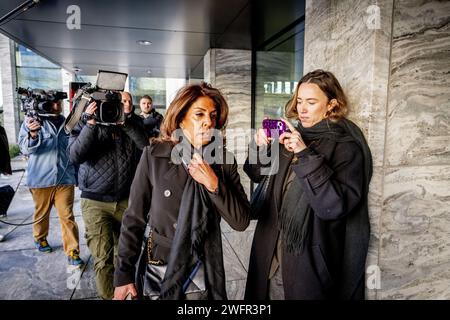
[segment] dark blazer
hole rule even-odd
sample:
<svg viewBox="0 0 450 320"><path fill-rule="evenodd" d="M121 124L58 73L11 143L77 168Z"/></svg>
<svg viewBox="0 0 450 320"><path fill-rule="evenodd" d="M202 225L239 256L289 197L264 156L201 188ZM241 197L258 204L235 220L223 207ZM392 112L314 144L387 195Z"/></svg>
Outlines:
<svg viewBox="0 0 450 320"><path fill-rule="evenodd" d="M176 224L184 187L188 177L186 169L182 166L171 162L172 143L155 141L149 146L144 149L131 189L128 208L124 213L119 241L118 258L114 278L114 286L120 286L135 282L136 264L138 260L148 217L154 233L152 254L154 259L166 261L169 255L171 242L175 234ZM232 156L234 163L221 165L223 170L216 173L219 178L219 187L217 193L208 193L216 211L235 230L242 231L246 229L249 223L249 202L240 181L236 162Z"/></svg>
<svg viewBox="0 0 450 320"><path fill-rule="evenodd" d="M339 299L344 277L342 267L346 228L346 217L352 214L362 198L363 178L363 159L361 150L355 142L338 142L322 139L296 155L299 161L292 163L293 156L281 144L279 155L280 164L278 173L271 178L268 191L267 210L258 220L253 241L245 295L245 299L268 299L268 277L279 234L278 223L278 214L282 204L284 182L290 169L293 170L303 186L314 214L310 218L310 231L305 243L305 249L297 257L282 249L282 272L286 299ZM243 169L254 182L259 182L263 178L260 174L261 165L248 163L248 159ZM364 298L364 279L357 279L360 285L352 298ZM369 228L368 224L359 226L364 229Z"/></svg>

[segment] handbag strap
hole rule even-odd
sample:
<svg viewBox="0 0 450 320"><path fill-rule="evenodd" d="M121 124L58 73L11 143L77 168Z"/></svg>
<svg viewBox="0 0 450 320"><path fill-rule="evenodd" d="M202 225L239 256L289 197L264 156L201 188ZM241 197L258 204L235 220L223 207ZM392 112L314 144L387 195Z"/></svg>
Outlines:
<svg viewBox="0 0 450 320"><path fill-rule="evenodd" d="M147 262L148 264L157 265L162 265L165 263L161 260L155 260L152 258L153 240L153 231L150 227L149 234L147 240Z"/></svg>

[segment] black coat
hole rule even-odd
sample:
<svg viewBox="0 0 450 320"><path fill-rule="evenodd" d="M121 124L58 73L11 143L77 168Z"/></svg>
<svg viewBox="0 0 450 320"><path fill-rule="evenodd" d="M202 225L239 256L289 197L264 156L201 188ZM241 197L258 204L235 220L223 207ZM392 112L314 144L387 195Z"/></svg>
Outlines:
<svg viewBox="0 0 450 320"><path fill-rule="evenodd" d="M358 287L349 298L341 295L344 279L348 278L342 269L347 217L352 214L360 214L357 208L363 198L363 157L360 147L354 142L337 142L324 139L297 154L298 162L291 163L293 156L281 144L279 155L280 164L278 174L272 176L268 191L267 211L259 217L254 236L249 267L245 297L247 299L268 299L268 277L279 234L278 223L278 213L282 205L284 183L289 170L293 170L303 186L314 214L310 218L310 231L305 243L305 249L297 256L290 254L282 247L282 271L285 295L285 299L338 299L342 298L359 299L364 298L364 273L361 269L362 279L352 279L358 283ZM244 169L253 182L259 182L262 178L260 172L261 166L257 164L250 165L247 160ZM364 233L368 233L369 225L367 220L359 226Z"/></svg>
<svg viewBox="0 0 450 320"><path fill-rule="evenodd" d="M165 142L154 141L152 145L144 149L131 189L128 208L124 214L119 242L118 258L114 278L114 286L120 286L135 282L135 273L148 218L150 219L154 234L153 241L152 258L165 261L169 258L171 242L175 234L176 224L184 187L187 180L187 173L184 167L171 162L171 156L172 144ZM222 165L223 170L216 173L219 178L219 188L217 193L208 193L217 213L234 229L241 231L245 230L249 223L249 202L240 181L236 162ZM233 155L228 155L229 159L234 159Z"/></svg>
<svg viewBox="0 0 450 320"><path fill-rule="evenodd" d="M0 173L8 174L12 174L11 165L11 161L9 153L9 146L7 137L5 129L1 126L0 127Z"/></svg>
<svg viewBox="0 0 450 320"><path fill-rule="evenodd" d="M141 116L144 128L148 138L158 137L160 133L160 127L163 120L163 116L154 109L151 110L149 117L148 115L146 119L141 113Z"/></svg>
<svg viewBox="0 0 450 320"><path fill-rule="evenodd" d="M142 127L138 121L134 121L127 119L124 126L109 126L84 124L81 120L74 128L71 133L69 141L69 156L72 163L79 167L78 172L78 186L82 192L81 197L99 201L110 202L118 201L128 197L131 185L140 155L140 150L149 144Z"/></svg>

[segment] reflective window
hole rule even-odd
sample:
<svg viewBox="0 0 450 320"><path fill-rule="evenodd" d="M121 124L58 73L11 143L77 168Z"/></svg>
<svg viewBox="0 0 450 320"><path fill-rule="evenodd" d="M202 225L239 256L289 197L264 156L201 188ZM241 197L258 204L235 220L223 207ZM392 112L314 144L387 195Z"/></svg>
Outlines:
<svg viewBox="0 0 450 320"><path fill-rule="evenodd" d="M63 90L61 68L49 61L30 50L21 45L16 44L16 62L17 84L18 86L26 88L36 88L46 90Z"/></svg>
<svg viewBox="0 0 450 320"><path fill-rule="evenodd" d="M160 113L164 115L166 108L166 79L162 78L133 77L129 77L129 90L132 95L133 103L136 107L136 113L138 114L141 112L139 106L139 102L140 98L144 95L149 95L152 99L153 103L153 107Z"/></svg>
<svg viewBox="0 0 450 320"><path fill-rule="evenodd" d="M15 44L17 85L18 87L48 90L58 90L62 92L63 88L61 68L30 50L19 44ZM19 116L19 121L22 122L24 118L24 114L20 111Z"/></svg>
<svg viewBox="0 0 450 320"><path fill-rule="evenodd" d="M260 127L264 117L278 119L285 115L285 106L290 99L297 84L303 73L304 22L302 22L281 36L267 44L260 50L256 51L256 85L255 108L254 119L256 128Z"/></svg>

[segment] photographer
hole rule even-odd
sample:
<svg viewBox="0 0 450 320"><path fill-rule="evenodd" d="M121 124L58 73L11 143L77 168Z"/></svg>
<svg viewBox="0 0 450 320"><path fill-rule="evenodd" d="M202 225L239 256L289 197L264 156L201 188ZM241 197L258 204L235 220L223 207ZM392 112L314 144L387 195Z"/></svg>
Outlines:
<svg viewBox="0 0 450 320"><path fill-rule="evenodd" d="M122 92L122 104L125 115L125 121L112 125L101 125L93 117L97 109L97 102L92 102L87 106L82 118L71 132L69 151L70 158L75 164L80 165L78 175L79 187L81 191L81 209L86 228L87 243L95 262L96 284L98 293L102 299L112 299L114 290L113 285L114 263L123 212L127 208L130 188L139 159L139 153L148 143L142 126L133 116L132 104L128 101L132 98L128 92Z"/></svg>
<svg viewBox="0 0 450 320"><path fill-rule="evenodd" d="M148 95L143 95L140 100L140 107L141 111L142 111L140 115L142 119L146 133L148 138L158 137L160 133L160 127L163 120L163 116L154 109L152 103L152 98Z"/></svg>
<svg viewBox="0 0 450 320"><path fill-rule="evenodd" d="M73 211L75 176L75 170L67 155L68 136L62 128L65 118L62 114L61 100L51 101L52 107L49 114L41 115L37 119L26 116L19 133L19 146L23 154L29 156L27 174L27 184L30 189L35 205L33 232L37 249L41 252L47 253L52 251L52 247L46 242L49 229L50 213L51 207L55 206L61 223L63 246L68 258L69 265L80 265L84 263L79 256L79 238L78 227L75 221Z"/></svg>

